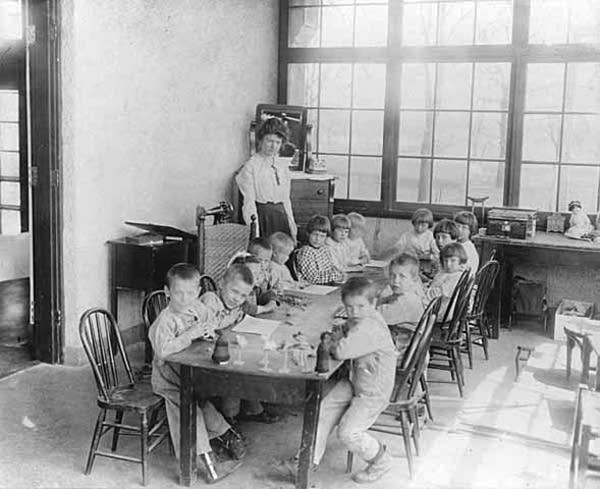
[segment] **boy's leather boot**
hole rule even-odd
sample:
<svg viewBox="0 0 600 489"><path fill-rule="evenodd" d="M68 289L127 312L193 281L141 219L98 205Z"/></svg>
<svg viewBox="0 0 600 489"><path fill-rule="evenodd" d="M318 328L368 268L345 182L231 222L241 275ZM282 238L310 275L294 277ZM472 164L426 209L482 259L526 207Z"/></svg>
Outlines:
<svg viewBox="0 0 600 489"><path fill-rule="evenodd" d="M372 460L368 461L368 464L366 468L354 474L351 478L357 483L369 483L377 481L393 468L393 460L386 448L386 446L380 443L379 450L376 456Z"/></svg>

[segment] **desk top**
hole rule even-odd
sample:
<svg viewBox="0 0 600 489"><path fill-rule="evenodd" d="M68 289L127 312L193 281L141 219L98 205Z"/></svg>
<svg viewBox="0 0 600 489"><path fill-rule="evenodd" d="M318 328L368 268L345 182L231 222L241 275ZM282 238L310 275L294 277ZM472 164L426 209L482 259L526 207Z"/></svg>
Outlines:
<svg viewBox="0 0 600 489"><path fill-rule="evenodd" d="M600 244L588 241L568 238L559 233L550 233L537 231L535 237L522 240L523 239L506 238L498 236L472 236L473 243L487 243L520 247L543 248L555 250L574 251L596 252L600 253Z"/></svg>

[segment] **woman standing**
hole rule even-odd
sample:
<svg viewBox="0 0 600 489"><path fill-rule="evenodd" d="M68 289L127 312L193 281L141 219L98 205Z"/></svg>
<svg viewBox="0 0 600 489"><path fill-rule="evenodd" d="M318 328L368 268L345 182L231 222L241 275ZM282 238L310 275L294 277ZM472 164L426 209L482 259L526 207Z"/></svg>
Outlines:
<svg viewBox="0 0 600 489"><path fill-rule="evenodd" d="M257 215L258 221L259 235L266 237L277 231L285 232L296 239L297 229L292 210L290 198L290 177L288 163L277 158L282 144L287 140L288 130L284 123L278 118L273 117L263 121L257 132L257 138L259 142L259 150L243 166L236 177L236 181L244 199L242 211L246 224L251 224L251 215Z"/></svg>

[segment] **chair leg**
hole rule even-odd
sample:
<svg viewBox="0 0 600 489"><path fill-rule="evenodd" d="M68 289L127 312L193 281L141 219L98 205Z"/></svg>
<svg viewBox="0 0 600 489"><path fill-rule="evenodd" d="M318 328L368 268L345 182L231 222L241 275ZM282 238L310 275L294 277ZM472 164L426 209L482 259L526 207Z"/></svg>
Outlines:
<svg viewBox="0 0 600 489"><path fill-rule="evenodd" d="M348 451L347 454L346 473L350 473L352 472L353 460L353 453L352 451Z"/></svg>
<svg viewBox="0 0 600 489"><path fill-rule="evenodd" d="M145 411L141 413L140 429L141 427L141 454L142 476L142 482L145 487L148 481L147 473L148 469L148 454L149 456L148 447L148 421L147 414Z"/></svg>
<svg viewBox="0 0 600 489"><path fill-rule="evenodd" d="M567 344L566 349L567 347L566 373L566 377L568 381L570 378L571 373L572 351L574 347L574 341L571 337L567 337Z"/></svg>
<svg viewBox="0 0 600 489"><path fill-rule="evenodd" d="M91 472L102 433L103 424L105 420L106 416L106 409L101 409L98 415L95 427L89 452L84 473L85 475L89 475Z"/></svg>
<svg viewBox="0 0 600 489"><path fill-rule="evenodd" d="M582 426L581 435L581 439L580 452L578 457L576 481L576 486L578 489L582 489L585 487L587 467L588 467L589 449L590 437L591 439L590 426Z"/></svg>
<svg viewBox="0 0 600 489"><path fill-rule="evenodd" d="M209 453L202 453L201 457L206 465L207 471L211 479L212 480L216 480L218 477L217 473L210 455Z"/></svg>
<svg viewBox="0 0 600 489"><path fill-rule="evenodd" d="M400 418L402 429L402 433L409 471L409 475L412 480L413 474L413 462L411 445L410 440L411 435L409 429L409 424L407 420L407 413L404 411L400 411Z"/></svg>
<svg viewBox="0 0 600 489"><path fill-rule="evenodd" d="M487 329L483 324L483 318L482 318L478 320L478 324L479 330L482 340L482 348L483 346L485 360L489 360L488 347L488 340Z"/></svg>
<svg viewBox="0 0 600 489"><path fill-rule="evenodd" d="M433 422L434 420L432 414L431 404L430 399L427 380L425 379L424 375L422 375L420 381L421 387L424 393L426 407L429 419Z"/></svg>
<svg viewBox="0 0 600 489"><path fill-rule="evenodd" d="M456 381L457 386L459 391L460 397L463 397L463 385L459 369L460 353L459 348L453 348L450 350L452 358L452 363L451 365L455 375Z"/></svg>
<svg viewBox="0 0 600 489"><path fill-rule="evenodd" d="M415 448L415 452L417 456L420 456L420 448L419 443L420 429L418 415L417 408L415 405L414 409L411 409L409 413L410 420L412 424L411 428L413 441Z"/></svg>
<svg viewBox="0 0 600 489"><path fill-rule="evenodd" d="M466 347L467 351L467 355L469 364L469 368L472 369L473 367L473 361L472 340L472 336L470 327L468 323L467 322L465 329Z"/></svg>
<svg viewBox="0 0 600 489"><path fill-rule="evenodd" d="M115 452L117 448L119 435L120 433L120 428L116 427L114 428L113 429L113 436L111 450L113 452ZM122 422L123 417L124 413L122 410L117 410L115 414L115 424L121 424Z"/></svg>

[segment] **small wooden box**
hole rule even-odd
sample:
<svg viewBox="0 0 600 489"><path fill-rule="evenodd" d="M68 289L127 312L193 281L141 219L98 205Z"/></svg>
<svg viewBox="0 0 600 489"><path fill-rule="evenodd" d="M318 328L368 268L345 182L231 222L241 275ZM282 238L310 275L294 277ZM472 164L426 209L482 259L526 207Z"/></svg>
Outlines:
<svg viewBox="0 0 600 489"><path fill-rule="evenodd" d="M535 236L537 217L537 213L533 211L502 209L491 209L487 214L488 225L487 233L488 235L519 239L527 239Z"/></svg>

